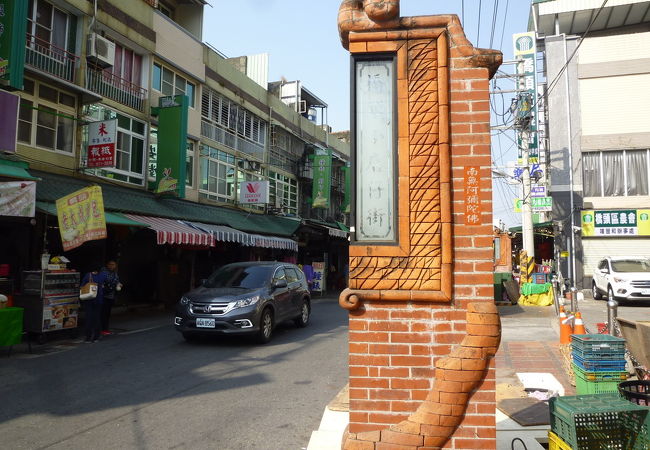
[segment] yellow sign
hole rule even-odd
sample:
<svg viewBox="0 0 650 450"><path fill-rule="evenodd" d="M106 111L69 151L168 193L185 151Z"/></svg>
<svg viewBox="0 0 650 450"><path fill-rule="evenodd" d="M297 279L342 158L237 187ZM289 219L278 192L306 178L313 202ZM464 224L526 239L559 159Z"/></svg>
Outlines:
<svg viewBox="0 0 650 450"><path fill-rule="evenodd" d="M569 252L567 251L561 251L560 253L560 257L563 258L568 258L569 256Z"/></svg>
<svg viewBox="0 0 650 450"><path fill-rule="evenodd" d="M589 210L581 211L581 219L582 237L588 237L594 236L603 237L650 236L650 209L629 210Z"/></svg>
<svg viewBox="0 0 650 450"><path fill-rule="evenodd" d="M90 240L105 239L107 235L101 186L91 186L77 191L56 201L57 215L62 240L63 250L67 251L75 248Z"/></svg>

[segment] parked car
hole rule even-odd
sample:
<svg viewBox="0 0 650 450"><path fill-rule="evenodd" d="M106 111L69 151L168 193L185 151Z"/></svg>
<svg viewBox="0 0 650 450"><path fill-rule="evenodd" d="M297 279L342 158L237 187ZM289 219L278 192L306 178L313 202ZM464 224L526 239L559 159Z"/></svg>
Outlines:
<svg viewBox="0 0 650 450"><path fill-rule="evenodd" d="M215 334L236 335L253 335L263 344L271 339L275 325L287 320L293 320L298 327L306 327L309 321L311 309L310 296L304 273L296 265L278 262L244 262L225 265L216 271L199 287L183 295L177 305L174 323L176 330L180 332L187 341L201 335Z"/></svg>
<svg viewBox="0 0 650 450"><path fill-rule="evenodd" d="M633 300L650 300L650 259L642 258L612 258L608 257L599 262L593 274L592 287L592 291L594 299L602 299L604 294L608 299Z"/></svg>

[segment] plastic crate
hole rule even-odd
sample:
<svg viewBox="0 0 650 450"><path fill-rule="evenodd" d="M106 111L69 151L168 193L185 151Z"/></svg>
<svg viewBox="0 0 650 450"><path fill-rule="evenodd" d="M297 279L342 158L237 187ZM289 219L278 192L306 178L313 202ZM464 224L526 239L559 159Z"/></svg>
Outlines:
<svg viewBox="0 0 650 450"><path fill-rule="evenodd" d="M624 382L619 384L618 389L620 394L629 401L642 406L650 407L650 380L635 380Z"/></svg>
<svg viewBox="0 0 650 450"><path fill-rule="evenodd" d="M619 388L619 383L626 380L628 376L628 372L591 372L585 371L573 363L572 366L575 376L576 386L576 391L577 395L607 393L616 393Z"/></svg>
<svg viewBox="0 0 650 450"><path fill-rule="evenodd" d="M571 450L573 449L558 436L556 434L549 430L548 434L549 442L549 450Z"/></svg>
<svg viewBox="0 0 650 450"><path fill-rule="evenodd" d="M650 445L645 422L649 409L634 404L622 398L617 394L607 394L584 395L550 398L550 407L551 430L574 450L597 450L608 449L647 450Z"/></svg>
<svg viewBox="0 0 650 450"><path fill-rule="evenodd" d="M612 372L625 371L626 361L625 359L608 360L598 360L584 359L572 353L573 362L579 367L585 371L592 372Z"/></svg>
<svg viewBox="0 0 650 450"><path fill-rule="evenodd" d="M587 334L585 335L572 335L572 350L573 354L585 360L610 360L624 359L625 355L625 339L609 335L597 334Z"/></svg>

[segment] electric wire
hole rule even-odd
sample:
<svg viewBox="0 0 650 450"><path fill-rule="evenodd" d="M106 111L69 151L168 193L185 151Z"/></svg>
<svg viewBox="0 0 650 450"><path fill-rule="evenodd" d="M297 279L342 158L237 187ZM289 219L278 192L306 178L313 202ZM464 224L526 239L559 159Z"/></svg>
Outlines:
<svg viewBox="0 0 650 450"><path fill-rule="evenodd" d="M490 41L489 48L492 48L493 44L493 41L496 27L498 11L499 4L499 0L495 0L495 4L493 12L492 27L490 37Z"/></svg>
<svg viewBox="0 0 650 450"><path fill-rule="evenodd" d="M477 35L476 45L478 48L479 44L480 35L481 17L481 12L482 0L479 0L478 18Z"/></svg>
<svg viewBox="0 0 650 450"><path fill-rule="evenodd" d="M502 49L503 47L503 43L505 28L506 28L505 25L507 17L509 4L509 0L507 0L504 14L504 19L502 29L501 39L500 41L499 48Z"/></svg>

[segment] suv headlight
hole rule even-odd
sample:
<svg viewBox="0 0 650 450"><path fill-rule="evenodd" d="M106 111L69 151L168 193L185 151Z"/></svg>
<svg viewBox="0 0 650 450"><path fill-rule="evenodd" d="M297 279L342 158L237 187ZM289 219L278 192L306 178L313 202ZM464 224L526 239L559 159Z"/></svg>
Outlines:
<svg viewBox="0 0 650 450"><path fill-rule="evenodd" d="M182 296L180 300L180 304L185 305L187 305L190 301L190 299L188 297L184 296Z"/></svg>
<svg viewBox="0 0 650 450"><path fill-rule="evenodd" d="M626 279L617 277L614 277L612 278L614 282L619 283L623 283L627 282Z"/></svg>
<svg viewBox="0 0 650 450"><path fill-rule="evenodd" d="M247 298L239 300L238 300L232 303L232 307L233 309L240 308L256 304L259 300L260 296L254 296L252 297Z"/></svg>

